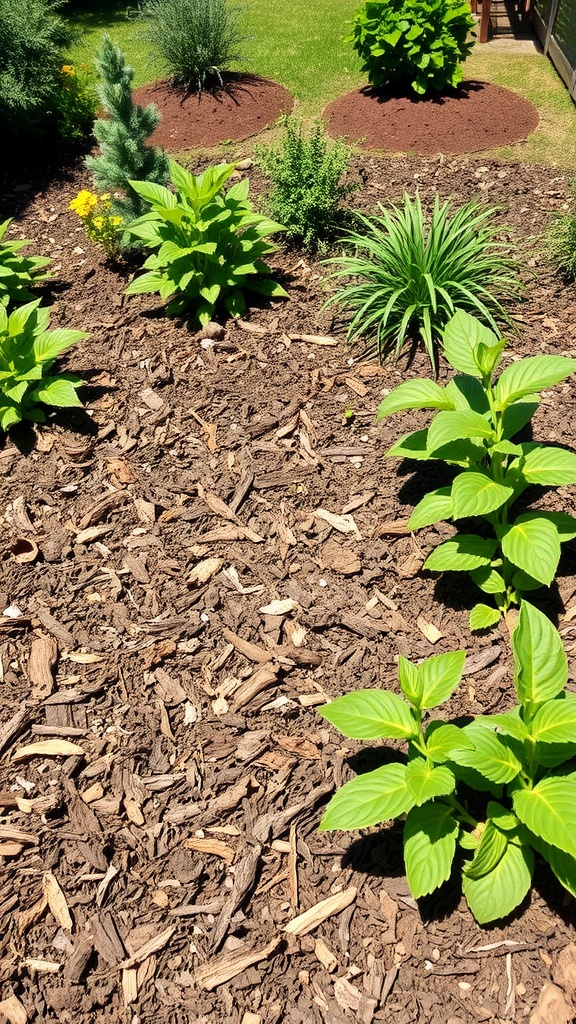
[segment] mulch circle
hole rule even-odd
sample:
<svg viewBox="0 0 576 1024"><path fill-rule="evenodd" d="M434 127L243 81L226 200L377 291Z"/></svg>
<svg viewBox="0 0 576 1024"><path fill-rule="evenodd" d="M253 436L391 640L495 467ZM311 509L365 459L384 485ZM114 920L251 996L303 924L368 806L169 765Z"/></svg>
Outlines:
<svg viewBox="0 0 576 1024"><path fill-rule="evenodd" d="M449 94L422 100L412 96L388 94L369 88L351 91L333 101L322 111L331 135L344 137L351 143L357 143L364 149L424 155L473 153L524 140L538 126L539 116L533 105L513 91L490 83L469 81Z"/></svg>
<svg viewBox="0 0 576 1024"><path fill-rule="evenodd" d="M196 147L213 147L228 141L242 141L260 132L278 119L282 113L291 113L294 103L293 97L282 85L256 75L229 73L224 78L222 87L211 91L188 93L183 89L171 85L167 79L137 88L133 94L135 102L141 105L155 104L161 115L161 120L151 137L151 142L172 151Z"/></svg>

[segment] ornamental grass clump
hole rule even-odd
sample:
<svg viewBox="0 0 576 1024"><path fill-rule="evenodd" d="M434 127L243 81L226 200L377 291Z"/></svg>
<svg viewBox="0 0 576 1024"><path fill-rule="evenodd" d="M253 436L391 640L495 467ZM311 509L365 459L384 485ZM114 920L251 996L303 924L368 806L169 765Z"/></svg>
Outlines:
<svg viewBox="0 0 576 1024"><path fill-rule="evenodd" d="M380 215L375 217L356 214L362 228L347 233L342 240L347 252L342 256L326 261L326 265L338 268L328 277L328 281L346 281L328 300L327 305L336 303L351 317L348 330L349 341L366 340L370 350L382 360L391 355L398 358L407 343L422 341L434 370L437 366L437 350L446 324L458 309L474 313L487 325L497 331L497 320L509 322L510 318L500 300L519 296L520 285L514 273L516 266L509 243L497 240L498 231L489 222L496 209L483 206L473 200L455 209L449 201L441 203L436 195L431 216L426 217L418 194L413 198L405 193L403 209L392 205L388 210L379 204Z"/></svg>
<svg viewBox="0 0 576 1024"><path fill-rule="evenodd" d="M554 211L551 220L544 237L544 252L558 273L570 280L576 280L576 178L569 183L572 199L572 209L565 211Z"/></svg>
<svg viewBox="0 0 576 1024"><path fill-rule="evenodd" d="M404 90L412 89L417 95L424 96L432 91L443 92L449 87L455 87L462 81L463 75L461 64L472 48L474 41L470 34L475 25L467 0L367 0L354 17L351 41L363 62L362 70L367 73L371 85L377 88L399 87Z"/></svg>

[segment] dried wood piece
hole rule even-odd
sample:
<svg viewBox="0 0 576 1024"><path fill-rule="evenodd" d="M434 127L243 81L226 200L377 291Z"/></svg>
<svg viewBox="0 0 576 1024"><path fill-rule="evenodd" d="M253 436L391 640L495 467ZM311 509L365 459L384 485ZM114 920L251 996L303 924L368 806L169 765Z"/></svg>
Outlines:
<svg viewBox="0 0 576 1024"><path fill-rule="evenodd" d="M57 620L47 609L41 609L35 614L43 627L66 649L72 649L77 646L77 642L73 634L60 623Z"/></svg>
<svg viewBox="0 0 576 1024"><path fill-rule="evenodd" d="M280 838L289 824L301 813L313 807L327 795L333 791L333 781L327 781L313 788L301 801L275 813L269 812L261 815L255 820L252 832L255 839L262 843L269 842L276 838Z"/></svg>
<svg viewBox="0 0 576 1024"><path fill-rule="evenodd" d="M18 914L17 921L18 934L25 934L29 928L35 925L41 918L48 906L48 903L45 894L26 910Z"/></svg>
<svg viewBox="0 0 576 1024"><path fill-rule="evenodd" d="M107 512L132 499L131 493L127 489L124 489L107 492L92 504L84 514L77 524L80 531L84 530L98 522Z"/></svg>
<svg viewBox="0 0 576 1024"><path fill-rule="evenodd" d="M240 683L233 695L233 699L234 709L236 710L249 704L255 697L277 681L278 670L271 667L269 663L265 663L255 670L249 678Z"/></svg>
<svg viewBox="0 0 576 1024"><path fill-rule="evenodd" d="M277 951L282 943L282 937L276 936L263 948L259 950L248 950L245 945L231 952L226 951L212 961L198 967L194 973L197 984L200 988L209 991L229 981L252 965L269 958Z"/></svg>
<svg viewBox="0 0 576 1024"><path fill-rule="evenodd" d="M294 600L290 598L275 600L265 606L263 606L258 609L261 614L276 616L283 616L299 609L298 603Z"/></svg>
<svg viewBox="0 0 576 1024"><path fill-rule="evenodd" d="M33 757L51 757L79 755L84 756L84 751L82 747L69 741L61 739L54 739L50 740L40 741L25 746L16 751L12 756L12 761L15 762L25 761Z"/></svg>
<svg viewBox="0 0 576 1024"><path fill-rule="evenodd" d="M20 843L24 845L30 844L34 845L38 843L39 841L38 837L22 830L11 825L0 825L0 842L10 841Z"/></svg>
<svg viewBox="0 0 576 1024"><path fill-rule="evenodd" d="M64 784L65 788L67 809L71 825L75 832L83 836L100 835L102 829L99 821L93 809L84 802L78 792L74 783L71 779L66 779ZM97 806L97 800L91 807Z"/></svg>
<svg viewBox="0 0 576 1024"><path fill-rule="evenodd" d="M338 968L338 959L326 944L322 938L318 938L315 943L314 948L314 952L317 958L324 967L331 973Z"/></svg>
<svg viewBox="0 0 576 1024"><path fill-rule="evenodd" d="M311 908L290 921L283 929L285 933L301 936L309 933L330 917L344 910L355 900L357 893L357 888L353 886L321 901Z"/></svg>
<svg viewBox="0 0 576 1024"><path fill-rule="evenodd" d="M125 958L125 950L114 920L110 912L104 911L90 918L89 926L94 942L94 946L101 957L112 967L117 967Z"/></svg>
<svg viewBox="0 0 576 1024"><path fill-rule="evenodd" d="M67 931L72 931L73 923L64 893L55 877L51 871L45 871L42 882L44 895L51 913L61 928Z"/></svg>
<svg viewBox="0 0 576 1024"><path fill-rule="evenodd" d="M183 841L183 847L206 854L217 856L229 864L233 862L235 855L235 850L223 841L213 838L192 836Z"/></svg>
<svg viewBox="0 0 576 1024"><path fill-rule="evenodd" d="M296 341L328 347L336 347L338 344L338 340L329 336L306 334L288 334L289 341Z"/></svg>
<svg viewBox="0 0 576 1024"><path fill-rule="evenodd" d="M199 494L214 513L221 516L226 519L237 524L246 538L256 543L263 542L264 538L260 536L250 529L241 524L235 512L216 495L209 492L202 491L201 495L199 490Z"/></svg>
<svg viewBox="0 0 576 1024"><path fill-rule="evenodd" d="M163 668L159 667L154 670L153 675L157 682L156 689L156 693L159 699L169 706L176 706L185 702L188 698L188 694L177 680L173 679Z"/></svg>
<svg viewBox="0 0 576 1024"><path fill-rule="evenodd" d="M363 539L353 518L350 514L342 515L335 514L323 508L319 508L313 511L314 516L328 523L331 527L339 532L346 534L352 533L358 541Z"/></svg>
<svg viewBox="0 0 576 1024"><path fill-rule="evenodd" d="M304 737L274 734L273 740L283 749L290 753L307 760L316 760L320 759L320 752L317 746L310 740Z"/></svg>
<svg viewBox="0 0 576 1024"><path fill-rule="evenodd" d="M232 916L248 895L252 892L255 887L262 849L259 844L250 849L240 860L237 864L234 879L234 885L223 906L215 926L212 938L212 949L217 950L226 936Z"/></svg>
<svg viewBox="0 0 576 1024"><path fill-rule="evenodd" d="M123 565L130 573L135 580L146 587L150 582L150 577L145 565L144 560L140 557L132 553L129 553L124 556Z"/></svg>
<svg viewBox="0 0 576 1024"><path fill-rule="evenodd" d="M222 637L229 643L233 645L236 650L250 660L262 664L273 660L273 654L254 644L245 640L227 628L222 628Z"/></svg>
<svg viewBox="0 0 576 1024"><path fill-rule="evenodd" d="M29 1019L27 1011L24 1005L13 991L6 998L0 1001L0 1015L4 1016L10 1024L27 1024Z"/></svg>
<svg viewBox="0 0 576 1024"><path fill-rule="evenodd" d="M58 973L61 969L63 965L61 963L35 958L27 957L21 962L28 970L43 973Z"/></svg>
<svg viewBox="0 0 576 1024"><path fill-rule="evenodd" d="M329 540L321 549L320 555L323 567L346 576L355 575L361 571L362 565L359 557L354 551L339 544L333 540Z"/></svg>
<svg viewBox="0 0 576 1024"><path fill-rule="evenodd" d="M429 642L433 645L437 643L444 635L435 625L424 618L421 614L418 618L416 623L418 628Z"/></svg>
<svg viewBox="0 0 576 1024"><path fill-rule="evenodd" d="M77 544L86 545L103 537L115 529L115 526L110 524L101 524L103 525L88 527L87 529L79 531L74 538L74 543Z"/></svg>
<svg viewBox="0 0 576 1024"><path fill-rule="evenodd" d="M409 535L411 531L408 526L408 519L401 519L397 520L388 520L377 523L371 535L375 538L388 535L393 536L404 536Z"/></svg>
<svg viewBox="0 0 576 1024"><path fill-rule="evenodd" d="M75 940L75 945L74 950L64 963L63 978L71 984L78 984L81 980L83 975L86 970L93 951L93 943L85 933L81 933Z"/></svg>
<svg viewBox="0 0 576 1024"><path fill-rule="evenodd" d="M5 725L0 728L0 754L23 732L27 729L31 722L32 716L32 711L23 705L12 717Z"/></svg>
<svg viewBox="0 0 576 1024"><path fill-rule="evenodd" d="M201 561L195 565L190 574L187 581L188 585L192 587L198 586L206 583L215 575L220 571L224 563L223 559L216 557L210 557Z"/></svg>
<svg viewBox="0 0 576 1024"><path fill-rule="evenodd" d="M43 699L51 694L54 686L54 670L57 660L58 650L56 642L52 638L36 637L32 640L27 670L29 680L32 686L31 697L34 701Z"/></svg>
<svg viewBox="0 0 576 1024"><path fill-rule="evenodd" d="M496 645L486 648L477 655L471 658L467 659L462 674L464 676L470 675L480 671L497 661L502 652L502 648Z"/></svg>
<svg viewBox="0 0 576 1024"><path fill-rule="evenodd" d="M171 926L162 932L153 937L136 951L133 955L129 957L120 964L120 969L125 970L141 963L153 954L163 948L169 941L175 931L175 926Z"/></svg>

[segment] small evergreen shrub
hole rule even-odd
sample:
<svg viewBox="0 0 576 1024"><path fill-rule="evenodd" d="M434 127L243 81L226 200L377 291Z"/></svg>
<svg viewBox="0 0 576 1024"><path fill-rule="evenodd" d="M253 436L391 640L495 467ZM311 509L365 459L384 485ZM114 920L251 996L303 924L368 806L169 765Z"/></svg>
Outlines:
<svg viewBox="0 0 576 1024"><path fill-rule="evenodd" d="M149 44L154 58L174 83L191 91L200 90L216 83L222 85L222 72L228 69L232 63L243 59L236 49L244 40L237 29L237 11L224 0L143 0L140 13L147 20L141 34Z"/></svg>
<svg viewBox="0 0 576 1024"><path fill-rule="evenodd" d="M86 158L86 167L91 171L95 188L106 193L120 189L125 194L122 199L115 198L113 204L115 213L126 221L139 217L148 208L129 182L135 180L163 184L167 181L169 172L167 157L162 149L147 145L146 141L158 123L160 118L156 107L152 104L144 108L133 103L131 89L134 72L126 64L123 52L105 35L96 58L96 66L100 76L98 95L108 118L96 120L94 134L100 146L100 155Z"/></svg>
<svg viewBox="0 0 576 1024"><path fill-rule="evenodd" d="M278 146L256 147L257 161L265 174L271 179L272 186L266 200L267 208L273 218L285 225L287 241L310 250L322 248L342 224L347 215L340 205L359 185L342 182L350 161L350 149L340 141L330 142L326 139L324 123L317 119L307 139L304 135L302 123L294 117L285 120L285 133Z"/></svg>
<svg viewBox="0 0 576 1024"><path fill-rule="evenodd" d="M545 253L558 272L571 280L576 280L576 178L569 185L574 201L571 210L566 212L560 211L554 212L544 238Z"/></svg>
<svg viewBox="0 0 576 1024"><path fill-rule="evenodd" d="M467 0L367 0L354 17L351 40L363 63L362 68L374 87L408 86L421 96L432 90L442 92L448 87L456 87L463 78L461 63L470 52L474 42L468 37L475 24Z"/></svg>

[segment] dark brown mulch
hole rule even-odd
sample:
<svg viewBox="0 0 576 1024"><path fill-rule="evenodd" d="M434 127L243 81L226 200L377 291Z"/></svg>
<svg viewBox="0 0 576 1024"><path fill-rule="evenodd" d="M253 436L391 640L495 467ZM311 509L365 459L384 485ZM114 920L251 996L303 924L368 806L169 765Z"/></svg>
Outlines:
<svg viewBox="0 0 576 1024"><path fill-rule="evenodd" d="M131 268L106 266L68 209L69 199L91 179L78 167L64 180L35 170L0 189L3 215L17 214L11 233L33 239L32 251L52 256L55 276L44 297L54 300L53 326L83 328L91 336L67 352L63 366L84 376L86 412L58 413L47 427L16 433L0 447L1 588L0 686L0 1018L46 1024L373 1024L524 1024L555 971L560 951L575 939L574 904L540 865L533 892L514 917L487 929L475 924L455 883L416 906L403 879L400 834L395 827L350 834L318 833L321 810L338 784L377 764L383 752L339 737L316 714L317 705L354 687L394 685L399 653L415 659L462 647L469 653L468 674L448 713L467 714L510 707L512 662L507 631L472 638L466 614L474 595L459 579L436 581L421 570L424 557L451 527L424 530L413 540L401 526L427 481L382 455L399 433L425 421L425 414L374 423L381 395L404 379L405 366L380 368L344 348L342 326L323 311L322 267L289 251L274 258L291 298L216 329L208 339L155 311L154 297L124 297ZM355 165L365 184L355 199L367 211L418 186L424 200L484 196L501 208L514 238L524 245L568 199L566 177L543 168L459 159L439 161L361 157ZM532 248L524 275L528 287L508 356L576 351L575 290L556 279ZM534 420L534 435L576 447L576 393L570 381L546 394ZM570 662L576 653L576 562L573 545L567 545L556 590L535 596L559 621ZM346 894L331 915L306 936L288 938L282 930L293 917L338 892ZM574 488L562 488L538 500L574 513ZM38 544L37 560L19 563L20 538ZM281 615L262 610L277 599L293 601ZM48 740L64 746L21 753L24 746ZM322 510L347 516L336 530ZM420 356L408 373L428 374ZM442 635L430 643L430 622Z"/></svg>
<svg viewBox="0 0 576 1024"><path fill-rule="evenodd" d="M153 103L157 106L162 119L151 137L151 143L164 146L168 151L177 151L194 147L213 147L227 141L241 141L257 134L277 120L281 114L292 112L294 102L293 97L282 85L256 75L228 73L223 79L223 86L199 93L188 93L164 80L134 90L134 100L141 105Z"/></svg>
<svg viewBox="0 0 576 1024"><path fill-rule="evenodd" d="M537 128L539 117L537 110L525 99L512 91L493 84L472 81L463 83L459 89L441 96L422 99L412 96L401 96L379 92L370 88L351 91L331 102L323 111L331 135L346 138L349 143L361 144L363 149L422 155L473 153L521 141Z"/></svg>

